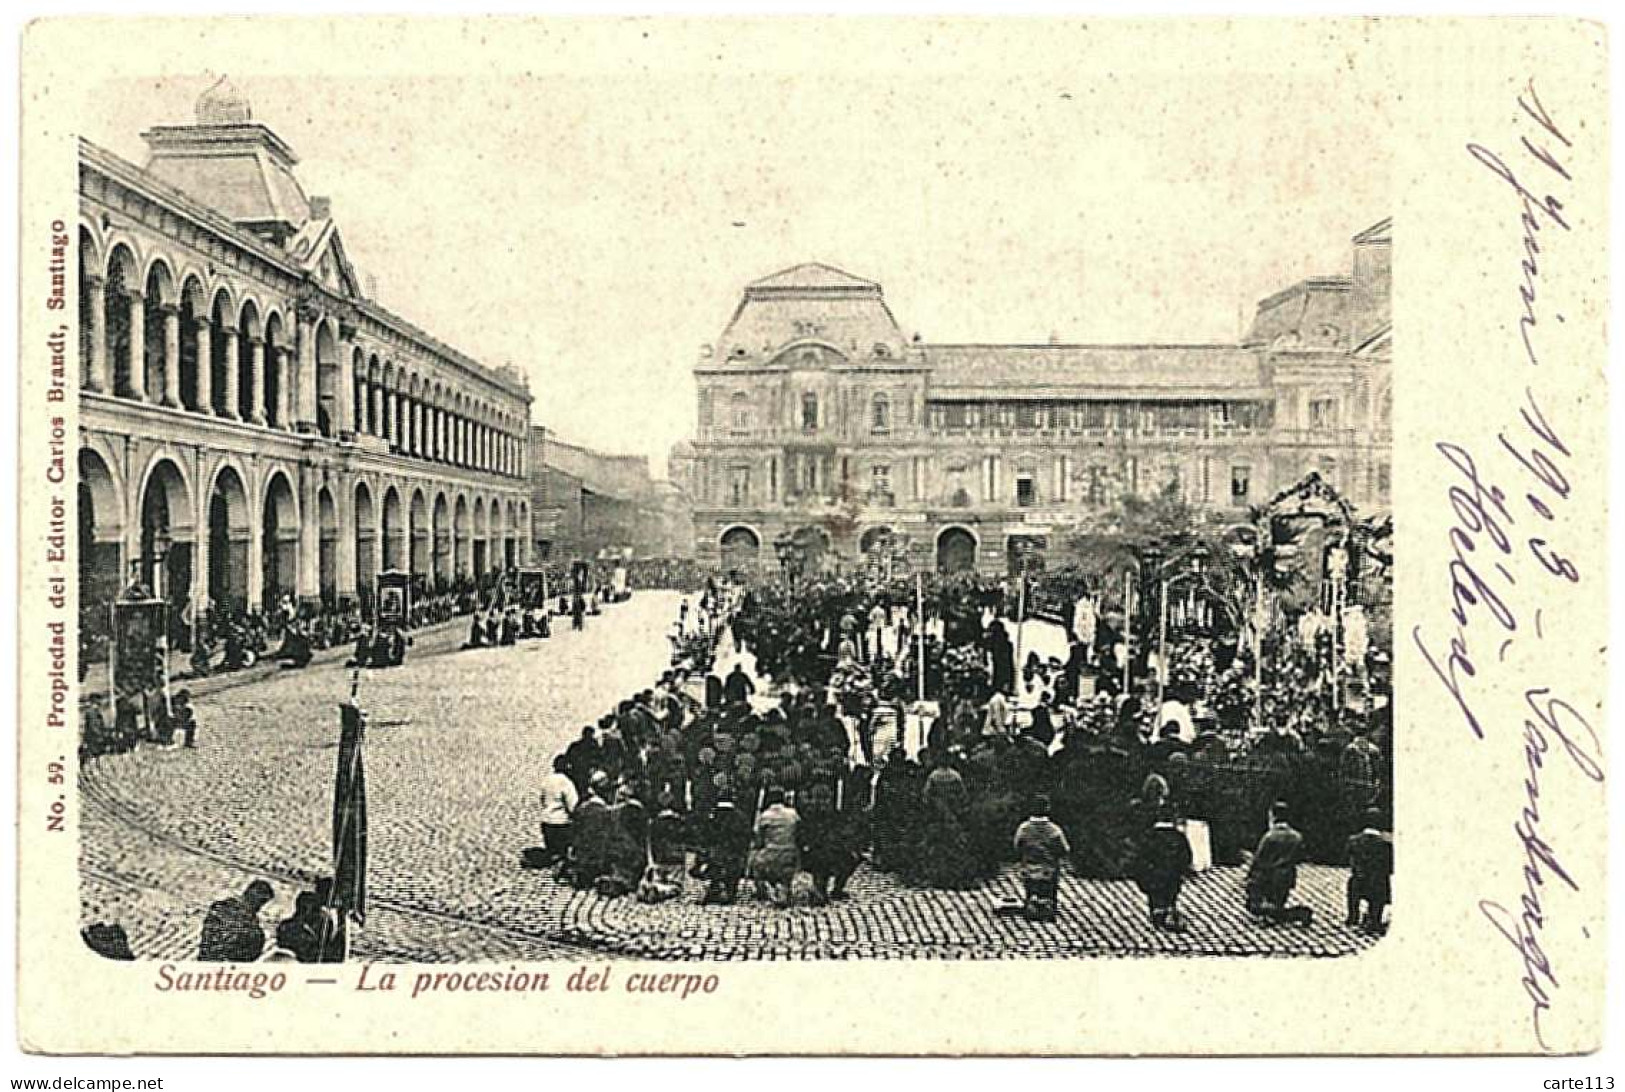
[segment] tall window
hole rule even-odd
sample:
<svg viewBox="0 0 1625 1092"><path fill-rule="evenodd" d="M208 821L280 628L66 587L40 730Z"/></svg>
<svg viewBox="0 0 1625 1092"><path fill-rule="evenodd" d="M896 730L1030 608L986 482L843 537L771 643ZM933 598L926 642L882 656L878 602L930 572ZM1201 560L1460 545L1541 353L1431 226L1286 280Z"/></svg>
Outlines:
<svg viewBox="0 0 1625 1092"><path fill-rule="evenodd" d="M891 406L889 398L884 394L875 394L872 403L872 431L876 433L884 433L889 432L891 425Z"/></svg>
<svg viewBox="0 0 1625 1092"><path fill-rule="evenodd" d="M1315 398L1309 404L1309 415L1311 428L1320 429L1329 429L1338 427L1337 412L1337 401L1333 398Z"/></svg>
<svg viewBox="0 0 1625 1092"><path fill-rule="evenodd" d="M892 490L891 469L890 465L879 464L872 466L871 477L870 498L872 503L888 507L894 505L894 495Z"/></svg>
<svg viewBox="0 0 1625 1092"><path fill-rule="evenodd" d="M731 466L729 472L729 499L732 506L737 507L744 507L750 503L751 485L751 474L749 466Z"/></svg>
<svg viewBox="0 0 1625 1092"><path fill-rule="evenodd" d="M748 432L750 428L750 408L748 395L743 391L732 394L730 401L730 424L732 431L737 433Z"/></svg>
<svg viewBox="0 0 1625 1092"><path fill-rule="evenodd" d="M1035 480L1031 472L1024 471L1018 474L1015 481L1016 491L1016 503L1018 507L1030 507L1034 505L1037 497Z"/></svg>
<svg viewBox="0 0 1625 1092"><path fill-rule="evenodd" d="M1232 465L1231 494L1232 503L1243 504L1248 501L1250 494L1250 481L1251 467L1246 465Z"/></svg>
<svg viewBox="0 0 1625 1092"><path fill-rule="evenodd" d="M802 430L806 432L816 432L819 426L818 417L818 399L816 394L812 392L805 392L802 398Z"/></svg>

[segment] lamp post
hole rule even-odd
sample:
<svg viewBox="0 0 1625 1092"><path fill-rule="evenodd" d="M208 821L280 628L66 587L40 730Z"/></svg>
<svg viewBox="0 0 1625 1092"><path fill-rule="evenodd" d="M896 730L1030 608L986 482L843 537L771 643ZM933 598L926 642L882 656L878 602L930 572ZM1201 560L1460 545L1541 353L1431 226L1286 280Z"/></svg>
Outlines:
<svg viewBox="0 0 1625 1092"><path fill-rule="evenodd" d="M159 665L166 713L172 713L168 662L169 644L168 638L170 625L169 606L164 585L164 575L167 556L173 546L173 539L166 525L154 528L146 549L136 562L138 582L150 568L153 595L160 603L157 639Z"/></svg>

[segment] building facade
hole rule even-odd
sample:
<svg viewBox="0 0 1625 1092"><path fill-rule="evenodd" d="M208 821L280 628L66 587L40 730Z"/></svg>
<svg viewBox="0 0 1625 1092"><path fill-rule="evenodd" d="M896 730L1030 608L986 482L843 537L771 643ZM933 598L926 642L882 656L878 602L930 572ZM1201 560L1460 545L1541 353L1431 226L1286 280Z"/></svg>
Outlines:
<svg viewBox="0 0 1625 1092"><path fill-rule="evenodd" d="M144 134L151 155L143 167L81 140L79 162L80 441L78 455L81 600L97 605L137 576L175 605L253 608L287 600L341 604L365 595L380 569L408 570L444 582L526 560L530 519L525 444L531 394L517 373L484 367L366 297L325 199L307 196L294 174L295 155L229 86L218 85L198 102L196 124L157 127Z"/></svg>
<svg viewBox="0 0 1625 1092"><path fill-rule="evenodd" d="M529 460L531 485L533 554L538 558L567 559L593 557L605 550L631 550L636 558L676 556L689 548L690 532L681 543L674 542L672 506L679 497L652 478L646 456L604 453L562 440L546 426L531 426Z"/></svg>
<svg viewBox="0 0 1625 1092"><path fill-rule="evenodd" d="M1390 297L1391 224L1386 220L1354 237L1351 273L1305 280L1259 302L1250 332L1235 345L926 344L904 336L877 284L817 263L798 266L750 284L719 342L704 349L697 367L698 417L695 441L673 450L672 472L693 502L697 557L732 568L776 564L774 543L788 535L815 542L832 558L856 562L889 528L940 569L1003 572L1027 549L1042 551L1130 497L1173 492L1208 513L1242 512L1315 471L1365 511L1388 508L1391 436Z"/></svg>

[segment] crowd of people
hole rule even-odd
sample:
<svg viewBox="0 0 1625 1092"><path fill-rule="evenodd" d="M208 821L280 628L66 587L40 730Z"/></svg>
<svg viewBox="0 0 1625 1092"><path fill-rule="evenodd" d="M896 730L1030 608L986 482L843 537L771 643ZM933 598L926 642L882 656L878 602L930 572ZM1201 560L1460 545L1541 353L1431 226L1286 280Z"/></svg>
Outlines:
<svg viewBox="0 0 1625 1092"><path fill-rule="evenodd" d="M730 903L747 877L763 897L782 904L798 871L812 903L839 897L860 860L918 886L970 889L1017 863L1026 893L1018 911L1039 920L1054 916L1054 884L1063 866L1087 877L1134 879L1147 894L1149 918L1160 928L1183 928L1176 904L1183 877L1191 867L1248 862L1247 907L1266 923L1301 921L1306 910L1289 902L1298 862L1359 863L1361 890L1371 895L1381 858L1367 843L1390 847L1390 730L1385 708L1368 717L1297 716L1259 731L1244 652L1207 634L1183 637L1169 645L1167 666L1135 649L1124 672L1124 629L1103 618L1088 645L1071 634L1065 658L1030 652L1018 666L1004 587L975 577L932 582L923 622L901 589L863 578L831 578L707 593L691 616L685 602L672 672L588 729L557 760L544 791L548 848L533 860L559 864L561 877L607 894L675 898L671 874L681 862L706 883L704 901ZM1296 687L1296 710L1316 708L1313 652L1282 647L1279 685ZM726 630L757 670L707 674L710 652ZM928 706L914 704L921 684L914 659L924 641ZM1358 918L1364 928L1383 928L1381 908Z"/></svg>

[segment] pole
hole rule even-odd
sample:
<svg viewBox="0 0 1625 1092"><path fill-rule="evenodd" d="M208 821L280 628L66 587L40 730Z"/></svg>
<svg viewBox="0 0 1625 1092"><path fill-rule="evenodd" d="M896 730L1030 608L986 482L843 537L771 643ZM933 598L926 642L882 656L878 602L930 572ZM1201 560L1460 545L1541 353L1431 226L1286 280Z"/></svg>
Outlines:
<svg viewBox="0 0 1625 1092"><path fill-rule="evenodd" d="M1167 675L1166 650L1167 620L1167 604L1169 581L1165 578L1159 582L1158 662L1157 667L1157 701L1159 712L1164 701Z"/></svg>
<svg viewBox="0 0 1625 1092"><path fill-rule="evenodd" d="M918 641L917 688L917 698L922 704L925 700L925 665L926 645L925 622L923 606L923 575L916 572L916 616L915 623Z"/></svg>
<svg viewBox="0 0 1625 1092"><path fill-rule="evenodd" d="M1024 696L1025 689L1022 672L1023 630L1025 618L1026 590L1026 556L1023 552L1019 568L1019 578L1017 628L1014 653L1014 664L1016 671L1017 695Z"/></svg>
<svg viewBox="0 0 1625 1092"><path fill-rule="evenodd" d="M1124 623L1123 644L1124 650L1122 694L1125 700L1129 694L1131 679L1133 625L1133 572L1126 570L1124 576L1125 593L1124 602Z"/></svg>
<svg viewBox="0 0 1625 1092"><path fill-rule="evenodd" d="M1252 628L1255 692L1254 712L1255 730L1263 732L1263 709L1262 635L1264 607L1263 586L1262 574L1258 572L1255 576L1255 590L1254 613Z"/></svg>

